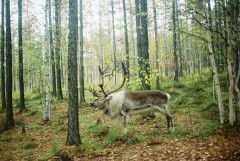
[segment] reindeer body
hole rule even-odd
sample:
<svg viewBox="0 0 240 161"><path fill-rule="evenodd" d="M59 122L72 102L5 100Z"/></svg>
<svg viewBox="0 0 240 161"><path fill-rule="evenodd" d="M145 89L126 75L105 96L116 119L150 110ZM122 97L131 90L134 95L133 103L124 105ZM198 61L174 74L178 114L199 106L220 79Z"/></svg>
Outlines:
<svg viewBox="0 0 240 161"><path fill-rule="evenodd" d="M92 102L91 105L95 107L98 107L103 110L105 114L109 116L112 120L118 116L122 116L124 117L124 121L125 133L127 129L126 127L129 116L130 115L149 113L155 111L157 111L166 116L168 123L168 130L170 125L170 123L172 128L173 128L172 117L167 108L167 104L171 96L167 93L158 90L138 91L131 91L125 90L127 91L116 92L118 93L111 94L104 98L100 97Z"/></svg>

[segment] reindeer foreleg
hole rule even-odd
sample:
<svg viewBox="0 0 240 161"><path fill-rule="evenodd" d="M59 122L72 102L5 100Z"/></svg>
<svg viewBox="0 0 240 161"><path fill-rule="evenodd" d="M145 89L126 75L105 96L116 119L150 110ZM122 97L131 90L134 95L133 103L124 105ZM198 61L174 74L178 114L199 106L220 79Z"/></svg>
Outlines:
<svg viewBox="0 0 240 161"><path fill-rule="evenodd" d="M123 114L124 122L123 121L124 128L124 132L126 135L127 131L127 125L129 117L129 114L127 112L121 111L122 116Z"/></svg>

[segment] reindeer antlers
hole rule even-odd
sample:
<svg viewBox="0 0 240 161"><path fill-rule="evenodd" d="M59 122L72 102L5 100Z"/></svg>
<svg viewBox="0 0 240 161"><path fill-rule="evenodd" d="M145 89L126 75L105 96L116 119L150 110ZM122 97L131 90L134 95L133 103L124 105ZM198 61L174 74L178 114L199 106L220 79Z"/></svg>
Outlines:
<svg viewBox="0 0 240 161"><path fill-rule="evenodd" d="M126 79L127 72L123 61L122 63L122 67L124 74L124 78L121 86L117 89L106 94L109 95L117 91L122 88L125 83Z"/></svg>
<svg viewBox="0 0 240 161"><path fill-rule="evenodd" d="M104 77L107 77L103 75L106 74L107 69L103 71L99 65L99 71L102 78L102 82L103 83L99 84L99 86L101 89L105 97L106 97L111 94L117 91L122 88L125 83L126 79L127 72L123 61L122 64L122 68L124 73L124 77L122 85L117 89L106 94L106 92L104 90ZM99 96L95 91L94 89L90 89L89 87L89 90L94 96L99 97ZM112 70L112 74L107 75L107 76L112 75L113 75L113 72Z"/></svg>
<svg viewBox="0 0 240 161"><path fill-rule="evenodd" d="M89 91L94 95L92 96L98 97L99 97L99 96L93 88L91 89L89 86Z"/></svg>
<svg viewBox="0 0 240 161"><path fill-rule="evenodd" d="M99 84L99 86L102 90L105 96L106 98L107 96L107 95L104 90L103 84Z"/></svg>

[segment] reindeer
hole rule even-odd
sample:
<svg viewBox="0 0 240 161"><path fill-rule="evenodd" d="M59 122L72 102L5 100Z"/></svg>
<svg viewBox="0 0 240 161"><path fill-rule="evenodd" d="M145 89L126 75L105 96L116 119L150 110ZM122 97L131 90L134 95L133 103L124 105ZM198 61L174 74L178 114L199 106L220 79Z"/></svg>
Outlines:
<svg viewBox="0 0 240 161"><path fill-rule="evenodd" d="M119 88L108 93L105 93L104 89L103 84L99 85L103 93L98 93L93 89L89 89L92 94L96 97L99 97L92 102L90 104L95 110L99 109L103 110L105 115L107 115L112 119L116 118L118 116L123 116L124 120L124 131L126 134L127 130L127 123L130 115L150 113L154 111L157 111L166 116L167 122L168 130L173 131L174 129L173 125L172 116L169 112L167 106L168 101L172 97L168 93L158 90L135 91L132 91L126 90L115 93L114 93L122 88L125 82L126 70L124 65L122 62L122 66L124 73L124 78L122 84ZM171 130L170 128L171 125Z"/></svg>

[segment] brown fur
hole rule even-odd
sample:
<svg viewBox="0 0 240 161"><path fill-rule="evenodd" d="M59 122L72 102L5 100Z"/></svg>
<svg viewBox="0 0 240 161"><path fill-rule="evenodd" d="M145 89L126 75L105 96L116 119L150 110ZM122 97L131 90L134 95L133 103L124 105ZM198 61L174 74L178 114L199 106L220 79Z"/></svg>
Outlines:
<svg viewBox="0 0 240 161"><path fill-rule="evenodd" d="M125 91L125 94L126 98L127 98L134 101L134 102L138 102L138 104L151 104L156 105L160 103L167 103L168 99L168 98L165 92L158 90L154 90L138 91L127 91L129 90Z"/></svg>

